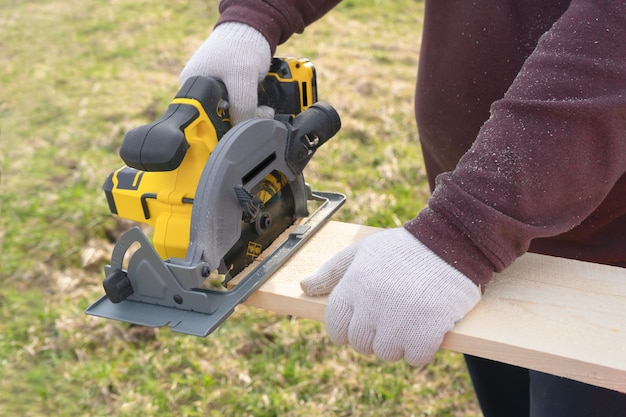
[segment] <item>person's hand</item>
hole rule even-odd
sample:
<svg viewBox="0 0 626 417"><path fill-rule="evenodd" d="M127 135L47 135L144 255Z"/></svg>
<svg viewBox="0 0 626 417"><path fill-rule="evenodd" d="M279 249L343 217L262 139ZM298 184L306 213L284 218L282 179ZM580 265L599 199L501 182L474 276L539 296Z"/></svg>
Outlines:
<svg viewBox="0 0 626 417"><path fill-rule="evenodd" d="M339 253L326 263L314 274L300 282L305 295L316 296L330 294L326 310L326 326L328 335L332 342L339 344L349 343L356 351L365 354L374 353L384 361L396 361L403 358L411 365L422 366L431 360L441 344L445 334L478 303L481 297L480 289L467 277L444 261L402 227L377 233L364 239Z"/></svg>
<svg viewBox="0 0 626 417"><path fill-rule="evenodd" d="M212 77L222 81L225 85L228 93L229 109L232 124L234 125L245 120L257 117L273 118L274 112L272 108L265 106L257 107L258 95L258 84L265 78L271 63L271 52L269 44L265 37L255 29L247 25L233 22L218 25L207 39L192 56L180 74L181 85L190 77L199 75Z"/></svg>

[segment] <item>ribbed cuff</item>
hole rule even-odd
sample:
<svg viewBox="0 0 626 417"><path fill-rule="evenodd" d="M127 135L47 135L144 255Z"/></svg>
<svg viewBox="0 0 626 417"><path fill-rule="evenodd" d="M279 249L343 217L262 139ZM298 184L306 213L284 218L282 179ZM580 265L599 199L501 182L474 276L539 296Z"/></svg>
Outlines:
<svg viewBox="0 0 626 417"><path fill-rule="evenodd" d="M459 230L430 208L426 208L420 212L418 216L404 225L406 229L442 259L469 278L478 286L483 287L491 280L494 270L493 265L463 232Z"/></svg>

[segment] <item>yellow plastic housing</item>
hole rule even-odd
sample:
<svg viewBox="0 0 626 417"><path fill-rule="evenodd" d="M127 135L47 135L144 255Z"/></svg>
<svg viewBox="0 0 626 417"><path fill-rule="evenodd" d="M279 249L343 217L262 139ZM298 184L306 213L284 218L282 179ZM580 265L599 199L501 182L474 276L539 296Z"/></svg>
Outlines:
<svg viewBox="0 0 626 417"><path fill-rule="evenodd" d="M104 187L111 211L121 217L150 225L154 230L152 241L157 252L164 259L175 257L184 259L189 243L189 239L192 205L198 183L207 160L218 142L218 134L202 104L194 98L174 98L172 104L184 106L193 106L199 114L183 131L189 146L179 167L171 171L143 171L124 166L111 173ZM300 109L294 109L298 112L304 110L317 101L315 68L308 60L293 58L274 58L282 60L281 65L288 65L289 71L270 72L268 76L276 79L289 99L300 103ZM275 172L269 175L264 183L260 184L256 191L259 198L265 203L285 185L287 181L283 174ZM217 99L216 109L206 109L223 122L230 123L223 100ZM299 87L293 90L294 82Z"/></svg>

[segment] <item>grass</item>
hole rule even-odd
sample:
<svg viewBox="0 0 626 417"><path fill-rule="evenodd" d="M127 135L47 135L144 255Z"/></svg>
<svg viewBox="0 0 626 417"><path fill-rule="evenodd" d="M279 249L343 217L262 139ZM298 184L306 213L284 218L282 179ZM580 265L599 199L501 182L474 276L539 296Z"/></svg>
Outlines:
<svg viewBox="0 0 626 417"><path fill-rule="evenodd" d="M101 294L102 266L108 259L113 241L129 225L110 215L100 187L110 171L119 165L118 149L125 131L157 118L178 89L178 72L209 31L217 16L215 1L119 0L104 2L89 0L1 0L0 5L0 245L0 416L379 416L471 416L480 414L460 355L443 351L426 367L418 370L401 362L390 364L329 344L321 324L242 306L214 335L201 339L87 317L82 311ZM412 104L423 2L414 0L345 0L336 10L279 48L278 54L309 57L317 67L319 95L338 109L344 122L341 133L321 149L307 169L306 178L315 188L345 192L350 200L335 219L384 227L400 226L425 205L428 191L413 119Z"/></svg>

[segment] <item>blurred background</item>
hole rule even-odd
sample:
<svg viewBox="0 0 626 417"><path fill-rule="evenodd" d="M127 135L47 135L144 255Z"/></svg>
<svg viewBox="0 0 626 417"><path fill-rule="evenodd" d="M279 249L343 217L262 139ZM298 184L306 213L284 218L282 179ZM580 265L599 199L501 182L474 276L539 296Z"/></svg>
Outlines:
<svg viewBox="0 0 626 417"><path fill-rule="evenodd" d="M108 262L113 243L131 224L111 216L101 187L108 174L122 163L117 153L126 130L159 118L179 88L178 72L211 30L217 16L217 0L0 0L0 416L480 416L461 355L443 351L423 370L401 363L388 364L329 343L322 324L295 317L284 317L242 305L215 333L204 339L172 333L169 329L149 329L85 316L84 309L102 295L103 265ZM317 70L319 97L339 110L343 124L342 132L317 152L304 174L314 189L347 193L348 201L334 220L383 227L400 226L425 206L429 194L413 116L413 100L424 2L415 0L347 0L321 20L279 47L276 55L310 58Z"/></svg>

